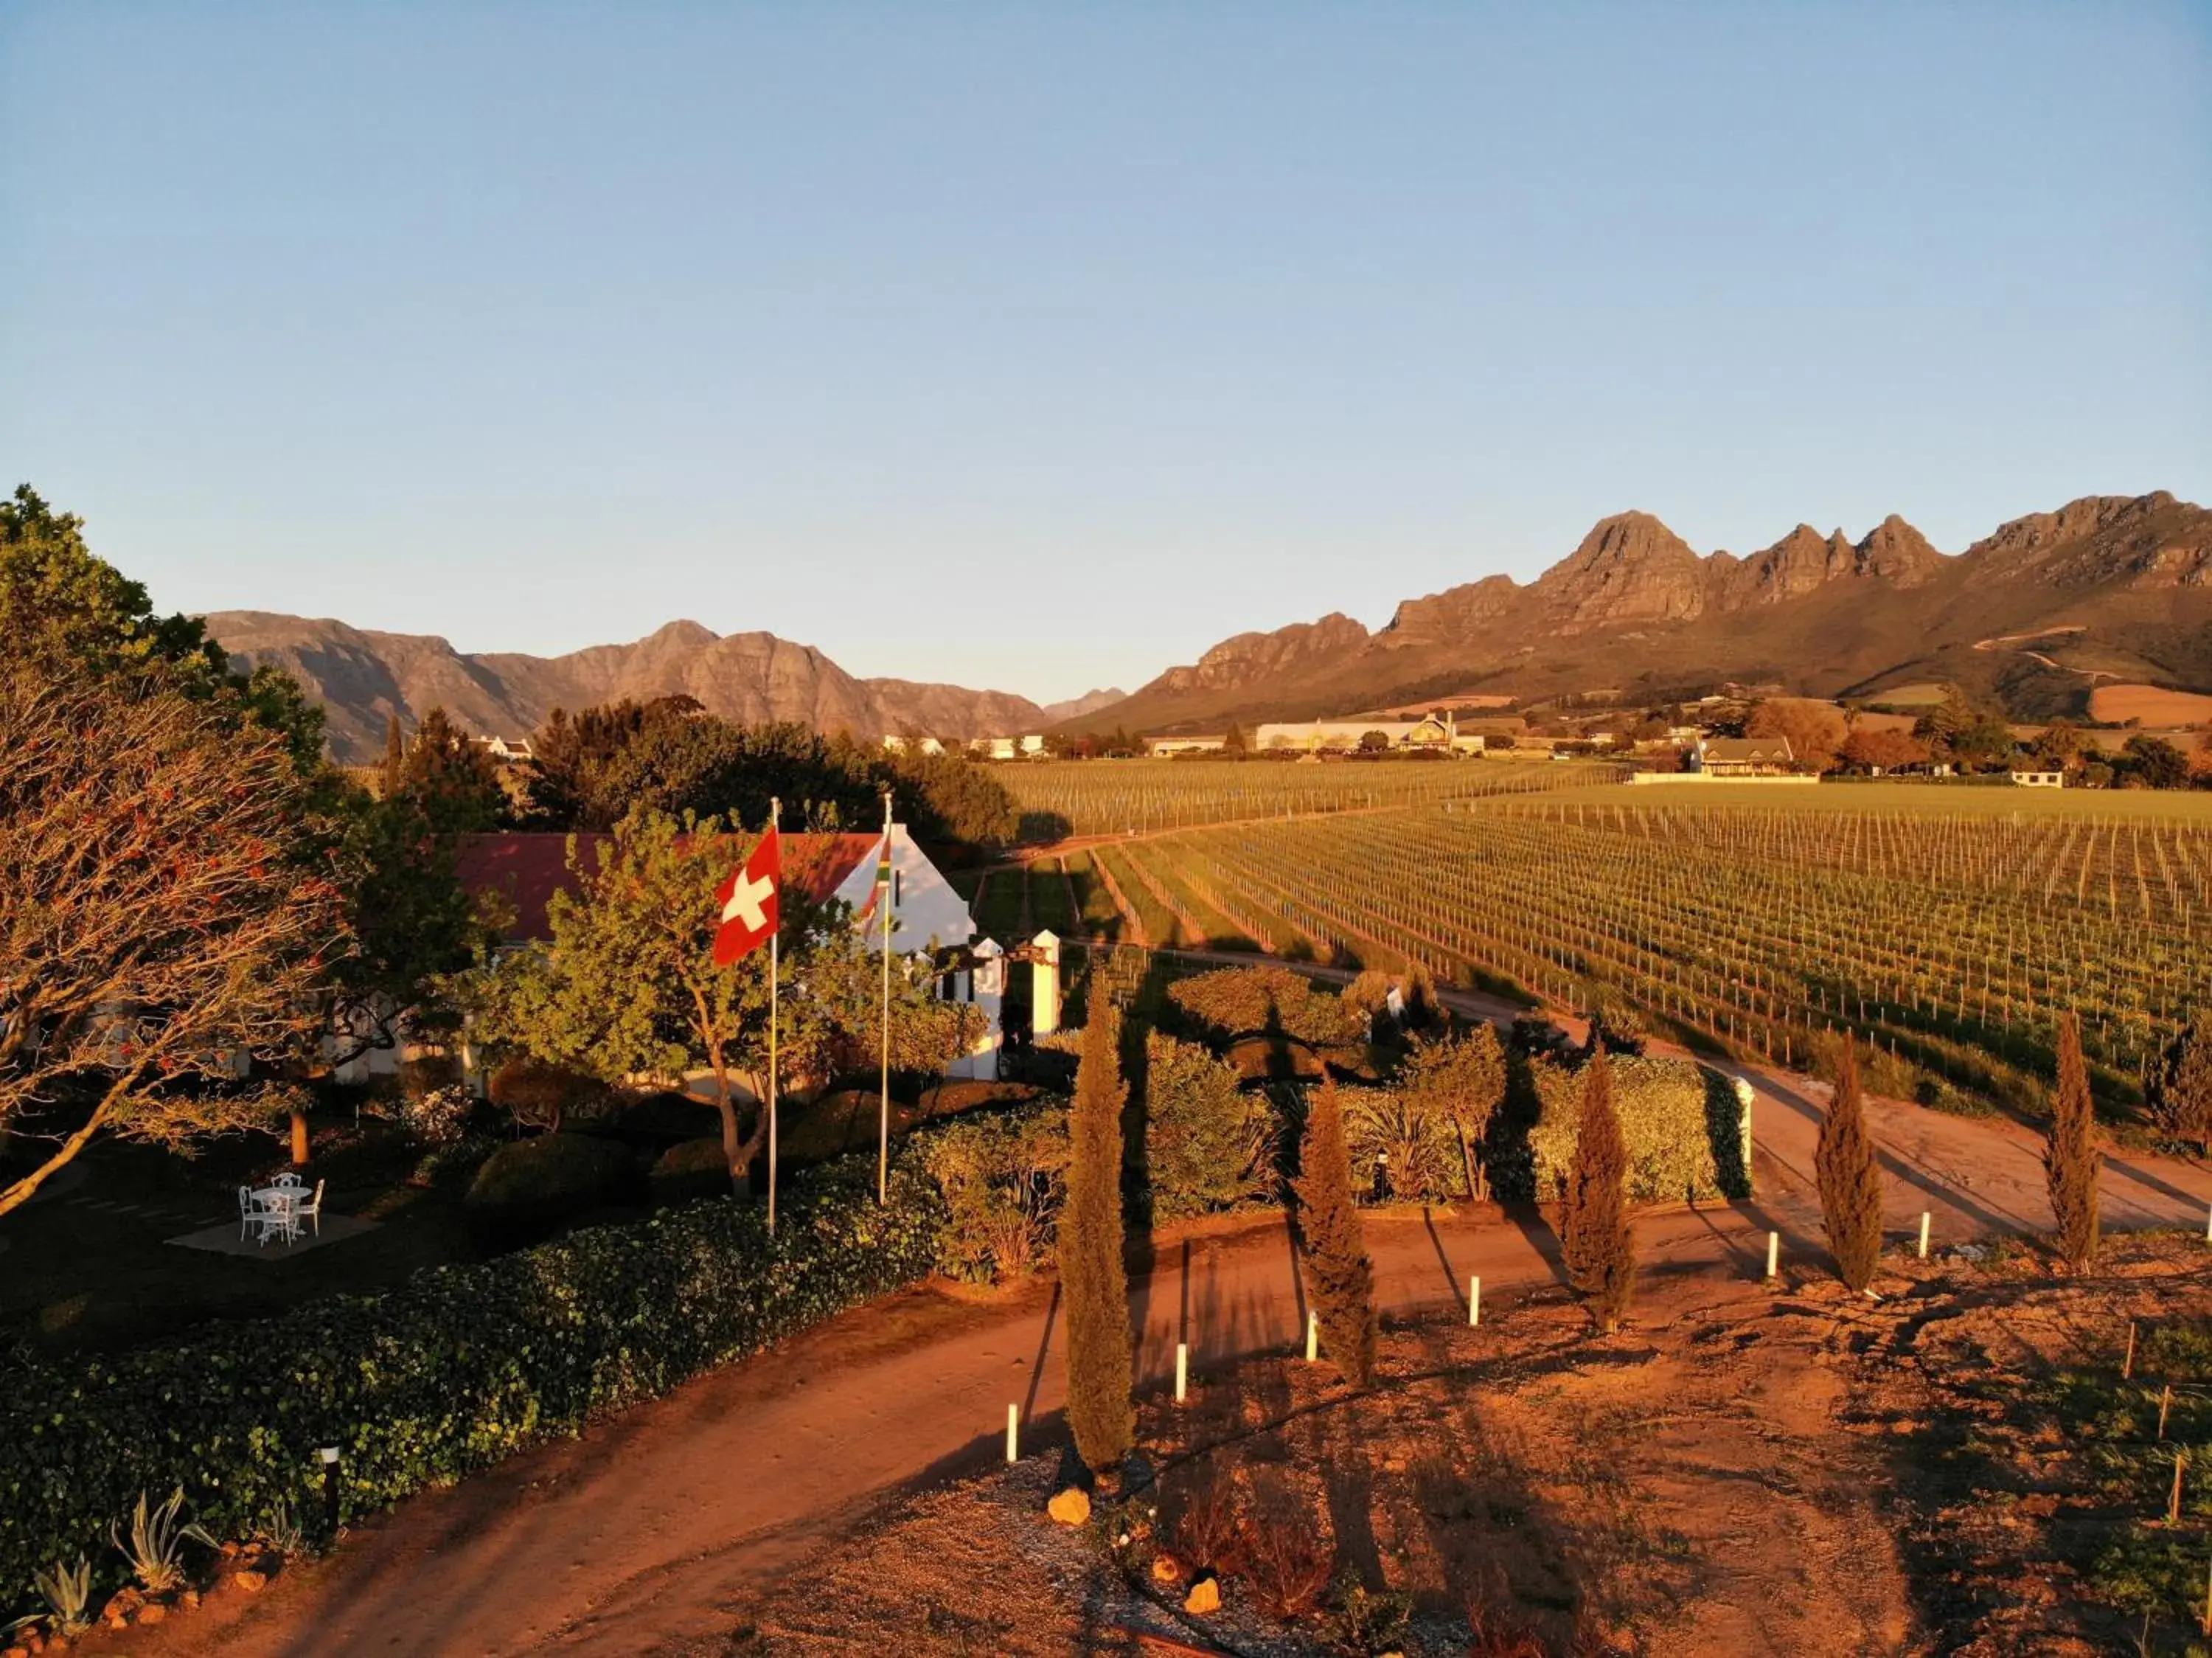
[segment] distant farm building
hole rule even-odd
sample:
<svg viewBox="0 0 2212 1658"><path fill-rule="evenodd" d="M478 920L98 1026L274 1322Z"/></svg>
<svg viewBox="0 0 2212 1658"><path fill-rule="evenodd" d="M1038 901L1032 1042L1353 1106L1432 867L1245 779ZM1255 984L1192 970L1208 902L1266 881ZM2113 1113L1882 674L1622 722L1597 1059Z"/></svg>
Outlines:
<svg viewBox="0 0 2212 1658"><path fill-rule="evenodd" d="M1253 744L1261 751L1349 752L1358 751L1369 734L1378 734L1389 749L1408 752L1437 752L1480 754L1486 744L1483 736L1457 732L1455 716L1448 711L1440 716L1432 714L1413 721L1342 719L1311 722L1262 723L1256 728Z"/></svg>
<svg viewBox="0 0 2212 1658"><path fill-rule="evenodd" d="M1691 771L1711 777L1752 777L1787 776L1796 772L1796 759L1786 738L1778 737L1710 738L1700 741L1690 753L1689 762Z"/></svg>
<svg viewBox="0 0 2212 1658"><path fill-rule="evenodd" d="M1045 740L1040 734L1017 737L988 737L974 739L968 745L969 753L978 758L997 760L1009 760L1042 756L1045 752Z"/></svg>
<svg viewBox="0 0 2212 1658"><path fill-rule="evenodd" d="M470 743L495 761L505 762L528 761L534 758L532 747L528 739L507 740L495 735L471 737Z"/></svg>
<svg viewBox="0 0 2212 1658"><path fill-rule="evenodd" d="M2010 782L2016 786L2033 788L2063 789L2065 775L2063 771L2016 770L2009 773Z"/></svg>
<svg viewBox="0 0 2212 1658"><path fill-rule="evenodd" d="M911 751L927 756L943 755L946 751L944 743L934 736L911 737L896 735L887 735L882 739L884 750L895 753L903 753Z"/></svg>
<svg viewBox="0 0 2212 1658"><path fill-rule="evenodd" d="M1155 758L1188 753L1220 752L1225 747L1226 735L1146 737L1144 741L1147 755Z"/></svg>

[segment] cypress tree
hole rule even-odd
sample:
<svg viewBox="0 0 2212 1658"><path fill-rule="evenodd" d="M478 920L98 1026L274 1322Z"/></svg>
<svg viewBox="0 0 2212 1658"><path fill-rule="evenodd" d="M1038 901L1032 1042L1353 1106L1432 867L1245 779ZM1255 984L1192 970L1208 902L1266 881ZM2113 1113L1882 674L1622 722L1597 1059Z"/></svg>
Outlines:
<svg viewBox="0 0 2212 1658"><path fill-rule="evenodd" d="M1071 1154L1065 1203L1058 1227L1058 1259L1066 1322L1068 1390L1067 1416L1079 1453L1103 1484L1112 1484L1133 1443L1133 1367L1122 1214L1123 1113L1127 1095L1118 1055L1120 1020L1102 984L1092 990L1071 1112Z"/></svg>
<svg viewBox="0 0 2212 1658"><path fill-rule="evenodd" d="M2056 1226L2056 1247L2070 1268L2084 1270L2094 1261L2100 1245L2098 1180L2102 1158L2097 1143L2093 1101L2075 1015L2069 1010L2061 1022L2057 1057L2057 1086L2045 1156L2048 1189Z"/></svg>
<svg viewBox="0 0 2212 1658"><path fill-rule="evenodd" d="M1325 1074L1320 1088L1310 1091L1301 1146L1301 1173L1295 1187L1300 1205L1299 1225L1307 1265L1307 1283L1324 1354L1355 1387L1367 1384L1376 1357L1376 1318L1373 1302L1373 1271L1355 1201L1340 1100L1333 1077Z"/></svg>
<svg viewBox="0 0 2212 1658"><path fill-rule="evenodd" d="M1819 1133L1815 1164L1824 1228L1841 1278L1853 1291L1867 1289L1878 1264L1881 1241L1881 1185L1874 1146L1865 1125L1863 1095L1855 1042L1846 1038L1836 1086Z"/></svg>
<svg viewBox="0 0 2212 1658"><path fill-rule="evenodd" d="M388 802L398 797L405 783L405 744L397 713L388 714L386 747L381 775L381 798Z"/></svg>
<svg viewBox="0 0 2212 1658"><path fill-rule="evenodd" d="M1571 1283L1589 1306L1593 1319L1605 1334L1615 1331L1625 1316L1632 1295L1637 1265L1625 1192L1628 1161L1623 1133L1613 1103L1608 1061L1601 1044L1587 1064L1576 1144L1562 1208L1559 1236Z"/></svg>

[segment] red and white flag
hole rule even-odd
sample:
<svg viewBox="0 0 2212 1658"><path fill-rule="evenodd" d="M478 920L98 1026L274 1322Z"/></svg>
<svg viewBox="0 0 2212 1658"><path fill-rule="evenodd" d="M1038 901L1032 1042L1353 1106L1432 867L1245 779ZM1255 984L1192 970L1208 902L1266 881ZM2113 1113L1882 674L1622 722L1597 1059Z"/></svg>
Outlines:
<svg viewBox="0 0 2212 1658"><path fill-rule="evenodd" d="M768 942L778 928L781 869L780 832L772 827L742 865L732 872L717 892L720 918L714 945L714 959L718 966L729 966Z"/></svg>

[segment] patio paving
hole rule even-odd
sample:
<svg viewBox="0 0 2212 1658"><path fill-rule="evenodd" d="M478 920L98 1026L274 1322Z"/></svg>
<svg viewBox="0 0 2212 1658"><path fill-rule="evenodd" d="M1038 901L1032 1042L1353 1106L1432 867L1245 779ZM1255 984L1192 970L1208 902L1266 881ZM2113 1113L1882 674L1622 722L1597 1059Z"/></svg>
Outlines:
<svg viewBox="0 0 2212 1658"><path fill-rule="evenodd" d="M220 1254L267 1260L288 1259L313 1248L353 1237L377 1228L377 1222L353 1216L331 1215L323 1217L319 1235L310 1227L302 1232L296 1242L288 1243L278 1238L261 1245L251 1234L241 1239L236 1219L165 1240L171 1245Z"/></svg>

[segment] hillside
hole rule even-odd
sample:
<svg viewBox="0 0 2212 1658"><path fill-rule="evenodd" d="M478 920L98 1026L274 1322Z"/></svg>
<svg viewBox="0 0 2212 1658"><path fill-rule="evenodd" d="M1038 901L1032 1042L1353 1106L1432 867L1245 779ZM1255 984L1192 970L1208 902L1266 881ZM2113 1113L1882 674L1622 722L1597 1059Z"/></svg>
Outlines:
<svg viewBox="0 0 2212 1658"><path fill-rule="evenodd" d="M1153 732L1351 712L1424 697L1485 692L1528 699L1601 690L1651 700L1728 681L1776 684L1805 694L1868 696L1914 681L1949 680L1998 696L2021 718L2086 714L2092 686L2111 679L2212 691L2212 513L2162 491L2138 497L2095 497L2009 522L1956 557L1941 553L1913 527L1894 515L1857 541L1803 525L1751 556L1697 552L1653 515L1629 511L1599 521L1571 554L1525 587L1500 575L1401 603L1389 623L1374 633L1345 615L1224 640L1192 665L1173 668L1083 723Z"/></svg>
<svg viewBox="0 0 2212 1658"><path fill-rule="evenodd" d="M205 617L208 630L243 667L271 662L293 674L327 710L331 753L340 763L363 763L380 753L388 717L396 713L410 728L429 707L440 704L472 732L514 738L534 732L555 706L574 710L617 699L689 694L712 713L742 721L791 720L828 732L846 730L866 737L912 730L949 738L1033 732L1121 697L1118 691L1103 691L1047 708L1011 693L890 679L856 680L819 651L761 631L719 636L694 621L676 621L631 643L595 646L557 657L459 651L442 637L361 631L342 622L255 612L220 612Z"/></svg>

